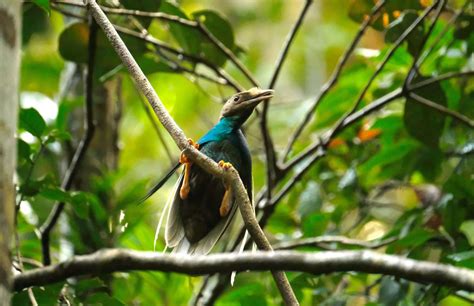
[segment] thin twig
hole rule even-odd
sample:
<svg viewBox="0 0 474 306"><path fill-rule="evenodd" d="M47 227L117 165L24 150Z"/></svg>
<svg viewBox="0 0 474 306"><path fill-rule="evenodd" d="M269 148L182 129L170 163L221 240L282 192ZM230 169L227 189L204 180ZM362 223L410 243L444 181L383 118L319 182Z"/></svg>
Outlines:
<svg viewBox="0 0 474 306"><path fill-rule="evenodd" d="M463 14L469 5L473 1L471 0L466 0L461 9L458 10L450 19L445 25L442 31L438 34L436 38L430 46L426 48L426 51L421 55L419 59L418 66L421 66L428 57L435 49L435 48L440 41L441 41L444 36L449 30L453 24L457 22L458 18Z"/></svg>
<svg viewBox="0 0 474 306"><path fill-rule="evenodd" d="M420 48L417 53L414 59L411 67L405 80L404 85L405 88L413 81L418 72L422 62L423 62L424 58L421 54L422 51L433 31L437 21L439 18L445 6L446 2L445 0L440 0L432 5L439 4L438 8L435 13L435 15L427 32L423 37L421 41Z"/></svg>
<svg viewBox="0 0 474 306"><path fill-rule="evenodd" d="M445 0L438 0L429 7L405 30L395 42L383 59L381 63L379 63L375 71L371 76L365 87L363 89L355 103L352 107L348 113L341 118L335 126L330 132L329 135L323 145L326 146L333 137L339 133L342 126L347 117L351 116L358 108L370 87L377 76L381 73L385 66L395 53L396 51L402 44L412 32L428 15L440 2Z"/></svg>
<svg viewBox="0 0 474 306"><path fill-rule="evenodd" d="M279 177L279 172L276 155L273 142L267 125L267 118L269 105L269 101L267 99L263 104L262 110L260 116L260 129L265 132L262 133L265 151L267 169L266 174L267 178L266 187L266 197L269 201L271 199L274 181L277 180L277 174ZM278 79L279 75L292 44L313 1L311 0L306 0L304 5L297 19L287 37L277 59L274 70L270 80L268 88L273 89Z"/></svg>
<svg viewBox="0 0 474 306"><path fill-rule="evenodd" d="M318 236L320 237L315 237L286 241L281 242L274 245L274 250L287 250L294 249L299 247L314 246L319 247L324 246L330 244L340 244L350 246L355 246L364 248L369 249L377 249L385 246L397 240L399 238L394 237L382 240L374 241L367 241L349 238L344 236Z"/></svg>
<svg viewBox="0 0 474 306"><path fill-rule="evenodd" d="M97 27L93 21L91 20L89 30L88 65L87 66L85 86L86 97L85 102L84 131L83 136L75 152L61 185L61 189L68 190L71 188L80 165L83 159L93 137L95 128L93 113L93 87L96 46ZM56 203L46 220L40 227L42 252L43 263L45 266L51 264L50 245L50 234L64 208L65 204L63 201L59 203Z"/></svg>
<svg viewBox="0 0 474 306"><path fill-rule="evenodd" d="M31 286L40 286L66 280L67 278L85 275L97 275L119 271L146 270L173 272L195 275L251 270L256 271L265 271L277 269L306 272L318 275L336 272L353 271L397 276L411 281L435 284L473 292L474 288L474 271L464 268L460 268L449 265L410 259L399 256L381 254L371 251L329 251L305 253L293 251L258 252L238 254L215 254L199 256L194 256L137 251L122 249L105 249L88 255L82 255L58 264L42 268L27 271L14 277L14 290L18 291Z"/></svg>
<svg viewBox="0 0 474 306"><path fill-rule="evenodd" d="M116 25L113 27L119 32L136 38L144 41L164 50L176 55L178 58L182 58L190 61L194 63L198 63L202 64L210 69L216 73L220 77L226 80L229 86L231 86L237 91L242 91L245 89L240 85L229 75L221 68L217 66L209 61L201 57L186 53L183 50L177 49L149 35L144 35L140 33L124 27Z"/></svg>
<svg viewBox="0 0 474 306"><path fill-rule="evenodd" d="M303 130L313 117L316 109L327 94L337 83L345 65L353 53L360 40L363 36L373 20L378 14L385 4L385 0L381 0L376 4L367 19L365 18L358 31L351 43L344 53L340 58L336 67L328 81L323 85L320 92L306 113L305 117L301 122L295 131L290 137L288 144L281 158L281 164L285 161L289 153L290 153L295 142L302 132Z"/></svg>
<svg viewBox="0 0 474 306"><path fill-rule="evenodd" d="M474 70L468 70L470 71L452 72L446 73L438 76L423 80L415 84L412 84L408 85L408 91L413 91L418 89L424 87L428 86L434 83L438 83L445 80L455 78L460 78L468 76L474 76Z"/></svg>
<svg viewBox="0 0 474 306"><path fill-rule="evenodd" d="M449 109L441 105L423 97L414 93L415 92L412 92L408 95L417 102L427 106L443 114L451 117L455 119L461 123L471 128L474 128L474 121L467 117L455 111Z"/></svg>
<svg viewBox="0 0 474 306"><path fill-rule="evenodd" d="M266 238L255 217L252 205L237 171L233 168L226 171L221 168L211 159L200 152L188 143L187 138L169 114L155 91L129 51L121 39L114 27L107 18L98 5L94 0L87 1L89 11L103 30L106 36L128 70L130 74L139 88L147 98L160 121L167 130L177 145L191 160L195 162L203 169L211 174L222 178L231 184L238 204L247 228L253 239L260 248L267 250L271 250L271 246ZM285 303L293 305L298 303L284 273L279 271L273 271L272 273Z"/></svg>

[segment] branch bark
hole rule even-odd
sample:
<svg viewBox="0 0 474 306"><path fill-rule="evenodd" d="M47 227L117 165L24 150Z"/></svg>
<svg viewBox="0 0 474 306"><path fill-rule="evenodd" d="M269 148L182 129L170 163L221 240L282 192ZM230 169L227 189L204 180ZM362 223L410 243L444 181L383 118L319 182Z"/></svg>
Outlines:
<svg viewBox="0 0 474 306"><path fill-rule="evenodd" d="M97 275L121 271L148 270L182 273L192 275L202 275L216 273L228 273L232 271L263 271L277 269L306 272L318 275L327 273L355 271L376 274L392 275L416 282L437 284L467 291L474 292L474 271L448 265L409 259L398 256L381 254L371 251L330 251L314 253L303 253L291 251L257 252L238 254L216 254L201 256L193 256L173 254L164 254L153 252L144 252L122 249L106 249L87 255L77 256L67 261L46 267L30 270L14 277L14 289L18 291L31 286L40 286L62 281L68 278L92 274Z"/></svg>
<svg viewBox="0 0 474 306"><path fill-rule="evenodd" d="M94 0L86 1L90 12L109 40L137 85L147 99L162 124L167 130L179 148L191 159L207 172L222 178L232 185L237 202L247 229L259 248L266 250L272 250L270 245L258 223L254 214L253 208L244 187L236 170L232 168L228 171L222 170L213 160L201 153L188 143L187 139L182 131L169 114L148 80L123 42L114 27L107 18L98 5ZM299 304L284 273L279 271L273 271L272 273L282 296L286 304L291 305Z"/></svg>
<svg viewBox="0 0 474 306"><path fill-rule="evenodd" d="M20 53L21 37L21 2L13 0L0 0L0 53L2 56L0 63L0 72L2 76L0 79L0 95L1 99L0 106L0 215L0 305L4 306L10 305L11 274L10 239L13 230L14 218L15 197L14 176L16 165L16 139L14 137L17 125L18 94L19 82Z"/></svg>

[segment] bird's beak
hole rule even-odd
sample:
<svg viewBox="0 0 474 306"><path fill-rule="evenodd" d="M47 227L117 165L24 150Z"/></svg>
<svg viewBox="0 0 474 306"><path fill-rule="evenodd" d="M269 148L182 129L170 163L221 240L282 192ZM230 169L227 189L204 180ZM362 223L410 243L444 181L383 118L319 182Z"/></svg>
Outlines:
<svg viewBox="0 0 474 306"><path fill-rule="evenodd" d="M255 88L251 88L248 92L248 96L247 100L243 101L242 104L245 104L246 107L255 107L261 102L265 100L269 99L273 97L274 90L266 89L262 89L254 87Z"/></svg>

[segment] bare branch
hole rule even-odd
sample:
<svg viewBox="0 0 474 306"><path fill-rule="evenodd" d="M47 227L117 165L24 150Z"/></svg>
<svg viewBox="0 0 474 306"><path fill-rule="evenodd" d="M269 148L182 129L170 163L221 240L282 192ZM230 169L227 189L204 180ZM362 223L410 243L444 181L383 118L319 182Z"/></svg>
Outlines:
<svg viewBox="0 0 474 306"><path fill-rule="evenodd" d="M445 80L455 78L460 78L468 76L474 76L474 70L469 70L471 71L451 72L447 73L421 81L415 84L412 84L408 85L408 91L413 91L418 89L424 87L428 86L434 83L438 83Z"/></svg>
<svg viewBox="0 0 474 306"><path fill-rule="evenodd" d="M292 251L258 252L238 254L216 254L201 256L194 256L174 254L164 254L153 252L144 252L122 249L105 249L89 255L78 256L56 265L30 270L15 276L14 281L14 290L18 291L33 286L41 286L66 280L67 278L88 275L98 275L115 272L136 270L174 272L195 275L201 275L217 273L227 273L233 271L244 271L248 270L261 271L280 269L291 271L300 271L318 275L336 272L346 272L353 271L377 274L391 275L422 283L430 283L474 292L474 271L443 264L409 259L398 256L381 254L370 251L333 251L304 253Z"/></svg>
<svg viewBox="0 0 474 306"><path fill-rule="evenodd" d="M273 143L267 125L267 117L269 105L269 100L264 101L260 118L260 128L263 132L263 137L267 167L266 176L267 174L266 195L268 201L271 197L271 192L273 189L273 184L277 177L279 171L276 159L276 155ZM313 1L311 0L306 0L304 5L296 21L286 39L283 47L278 57L268 88L273 89L275 85L282 67L291 46Z"/></svg>
<svg viewBox="0 0 474 306"><path fill-rule="evenodd" d="M392 237L387 239L375 241L367 241L349 238L344 236L318 236L320 237L315 237L279 242L281 243L274 244L274 250L287 250L294 249L299 247L314 246L323 248L328 250L328 244L340 244L350 246L355 246L364 248L369 249L375 249L383 247L397 240L397 237Z"/></svg>
<svg viewBox="0 0 474 306"><path fill-rule="evenodd" d="M442 31L438 34L436 38L430 46L426 48L426 50L420 57L418 62L418 66L420 67L428 57L435 49L437 45L448 31L452 25L456 23L457 22L459 17L465 12L469 5L469 4L473 2L470 0L466 0L461 9L458 10L450 19L445 25ZM447 8L447 7L443 8L446 12Z"/></svg>
<svg viewBox="0 0 474 306"><path fill-rule="evenodd" d="M224 179L232 185L235 196L247 228L249 232L259 248L266 250L271 250L271 246L266 238L255 217L252 205L237 171L233 168L226 171L221 168L211 159L200 152L187 142L188 141L184 134L169 114L148 80L123 42L114 27L107 18L98 5L94 0L87 1L90 12L102 29L124 64L137 85L149 102L163 126L165 127L179 148L193 161L206 171ZM298 303L284 273L279 271L273 271L272 274L286 304L296 304Z"/></svg>
<svg viewBox="0 0 474 306"><path fill-rule="evenodd" d="M467 117L459 113L449 109L439 104L434 102L414 93L415 92L412 92L408 95L417 102L429 107L443 114L451 117L455 119L461 123L471 128L474 128L474 121Z"/></svg>
<svg viewBox="0 0 474 306"><path fill-rule="evenodd" d="M93 137L95 128L93 114L93 78L95 61L97 28L96 24L92 20L89 29L90 28L88 54L88 62L86 74L85 90L86 92L84 124L84 133L80 142L75 152L61 185L61 189L68 190L71 188L80 164L86 152ZM47 265L51 264L50 249L50 234L64 208L65 204L63 201L59 203L56 203L45 221L40 228L41 238L42 256L43 264Z"/></svg>
<svg viewBox="0 0 474 306"><path fill-rule="evenodd" d="M395 52L402 44L406 40L408 36L428 15L440 2L444 4L443 0L436 1L424 11L424 13L417 18L400 36L395 42L394 44L387 53L381 63L379 63L375 72L371 76L368 82L360 94L354 105L346 115L339 120L339 121L331 131L327 140L323 145L327 145L332 138L339 133L342 127L345 120L355 112L361 103L366 94L373 82L380 73L384 68L385 66L395 53Z"/></svg>
<svg viewBox="0 0 474 306"><path fill-rule="evenodd" d="M291 150L294 143L301 134L303 130L313 117L315 110L330 90L332 88L336 85L338 80L345 65L368 28L381 9L385 5L385 0L381 0L375 5L370 14L363 22L349 47L340 58L338 63L329 80L323 86L320 92L306 114L306 116L291 136L284 153L281 158L281 162L284 162Z"/></svg>
<svg viewBox="0 0 474 306"><path fill-rule="evenodd" d="M202 64L210 69L216 73L220 77L226 80L228 85L232 86L236 91L242 91L243 87L234 80L221 68L217 66L205 59L201 57L186 53L182 50L177 49L155 38L150 35L144 35L140 33L127 28L116 25L113 25L115 29L119 32L136 38L142 40L155 46L178 56L178 58L182 58L190 61L196 63Z"/></svg>
<svg viewBox="0 0 474 306"><path fill-rule="evenodd" d="M438 8L435 13L435 15L427 32L423 37L417 55L413 61L412 65L408 73L408 75L405 81L404 88L413 81L425 57L421 55L421 53L429 37L433 31L437 21L439 18L446 4L446 0L441 0L437 3L439 3Z"/></svg>

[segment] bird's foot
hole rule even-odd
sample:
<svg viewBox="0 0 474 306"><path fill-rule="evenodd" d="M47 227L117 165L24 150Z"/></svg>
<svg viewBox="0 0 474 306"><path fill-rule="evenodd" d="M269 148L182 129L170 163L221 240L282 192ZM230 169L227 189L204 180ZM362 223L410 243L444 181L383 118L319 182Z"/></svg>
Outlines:
<svg viewBox="0 0 474 306"><path fill-rule="evenodd" d="M192 163L186 155L185 155L183 151L180 156L179 161L182 164L184 164L184 175L183 182L180 189L180 198L184 200L188 197L190 190L189 180L190 176L190 172ZM193 146L197 149L199 149L199 144L194 142L193 140L189 138L188 143Z"/></svg>
<svg viewBox="0 0 474 306"><path fill-rule="evenodd" d="M233 167L233 165L231 163L223 161L222 159L220 162L219 160L218 166L222 168L223 170L227 170Z"/></svg>
<svg viewBox="0 0 474 306"><path fill-rule="evenodd" d="M186 164L191 163L191 162L188 157L183 153L185 152L181 152L180 156L179 161L181 164ZM194 142L191 138L188 138L188 143L191 145L195 148L199 150L199 144Z"/></svg>
<svg viewBox="0 0 474 306"><path fill-rule="evenodd" d="M230 210L232 202L232 190L230 185L226 183L225 184L225 192L219 208L219 212L221 217L223 217L227 216ZM231 163L222 161L219 161L218 166L222 168L224 170L228 170L234 166Z"/></svg>

